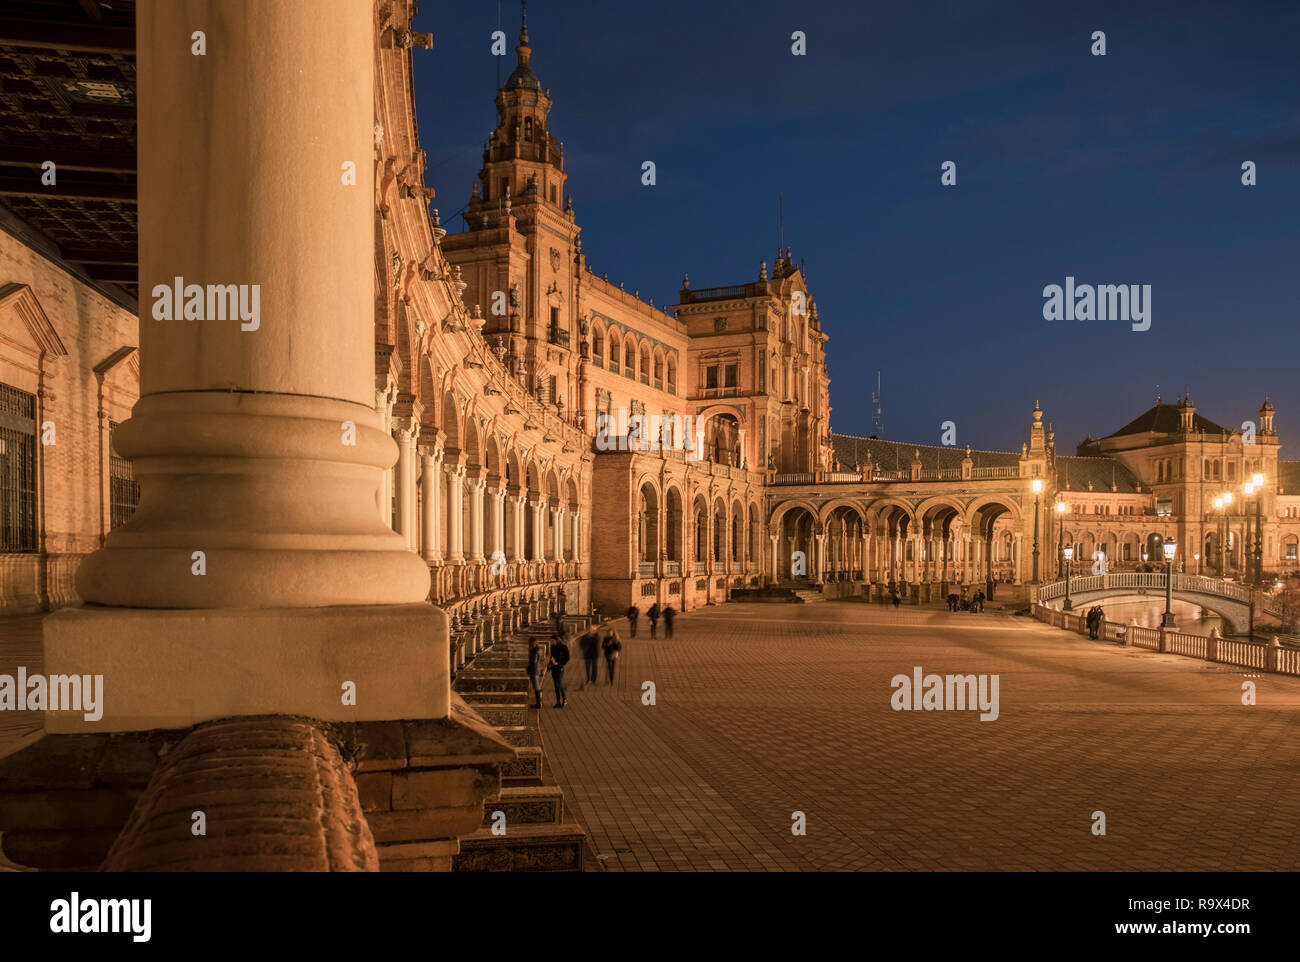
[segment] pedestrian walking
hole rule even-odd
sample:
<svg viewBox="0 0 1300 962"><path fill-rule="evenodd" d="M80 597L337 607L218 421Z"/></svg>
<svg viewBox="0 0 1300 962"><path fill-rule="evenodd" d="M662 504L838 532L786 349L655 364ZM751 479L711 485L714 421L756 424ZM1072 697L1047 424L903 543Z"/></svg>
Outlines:
<svg viewBox="0 0 1300 962"><path fill-rule="evenodd" d="M657 626L661 611L657 602L647 611L650 627L650 637L653 641L656 637Z"/></svg>
<svg viewBox="0 0 1300 962"><path fill-rule="evenodd" d="M984 610L985 595L983 589L980 589L977 594L978 609L981 614Z"/></svg>
<svg viewBox="0 0 1300 962"><path fill-rule="evenodd" d="M898 608L900 605L900 599L897 593L891 593L893 607Z"/></svg>
<svg viewBox="0 0 1300 962"><path fill-rule="evenodd" d="M585 670L583 688L589 683L596 684L598 677L598 660L600 653L600 647L598 633L596 627L592 626L579 638L578 642L584 661Z"/></svg>
<svg viewBox="0 0 1300 962"><path fill-rule="evenodd" d="M611 628L606 635L602 643L606 664L609 685L613 685L616 663L622 649L622 645L617 631Z"/></svg>
<svg viewBox="0 0 1300 962"><path fill-rule="evenodd" d="M533 638L529 647L529 655L527 671L529 679L535 698L534 708L541 709L541 687L548 659L547 648L540 639Z"/></svg>
<svg viewBox="0 0 1300 962"><path fill-rule="evenodd" d="M567 692L564 679L566 666L570 658L570 652L562 634L557 633L550 648L550 659L548 667L551 673L556 696L555 708L563 708L567 703Z"/></svg>
<svg viewBox="0 0 1300 962"><path fill-rule="evenodd" d="M670 604L663 609L662 614L665 631L665 638L673 638L673 622L677 612Z"/></svg>
<svg viewBox="0 0 1300 962"><path fill-rule="evenodd" d="M630 634L632 638L636 637L637 624L640 613L638 608L632 604L628 609L626 615L629 622L629 626Z"/></svg>

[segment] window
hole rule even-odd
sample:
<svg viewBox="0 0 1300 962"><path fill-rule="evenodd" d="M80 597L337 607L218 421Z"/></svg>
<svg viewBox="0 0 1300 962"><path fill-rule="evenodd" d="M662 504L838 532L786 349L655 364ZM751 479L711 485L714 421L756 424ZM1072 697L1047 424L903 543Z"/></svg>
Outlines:
<svg viewBox="0 0 1300 962"><path fill-rule="evenodd" d="M1297 541L1290 541L1285 546L1285 558L1289 561L1297 561Z"/></svg>
<svg viewBox="0 0 1300 962"><path fill-rule="evenodd" d="M1212 465L1212 478L1215 480L1220 480L1222 475L1222 464L1220 460L1215 460Z"/></svg>
<svg viewBox="0 0 1300 962"><path fill-rule="evenodd" d="M676 362L669 358L667 372L667 391L670 393L676 393Z"/></svg>
<svg viewBox="0 0 1300 962"><path fill-rule="evenodd" d="M738 364L727 364L724 369L724 386L728 388L733 388L737 387L738 381Z"/></svg>
<svg viewBox="0 0 1300 962"><path fill-rule="evenodd" d="M598 328L593 329L593 358L598 365L602 362L604 353L604 336L602 331Z"/></svg>
<svg viewBox="0 0 1300 962"><path fill-rule="evenodd" d="M0 553L33 552L37 550L37 537L35 503L36 445L35 396L0 383Z"/></svg>
<svg viewBox="0 0 1300 962"><path fill-rule="evenodd" d="M556 188L553 184L550 188L550 201L553 205L557 203L556 196L557 198Z"/></svg>
<svg viewBox="0 0 1300 962"><path fill-rule="evenodd" d="M619 356L620 352L618 335L611 331L609 338L609 353L608 357L609 363L609 370L617 374L619 370Z"/></svg>
<svg viewBox="0 0 1300 962"><path fill-rule="evenodd" d="M636 364L634 348L630 338L625 342L624 351L624 359L625 375L629 377L635 377L635 364Z"/></svg>
<svg viewBox="0 0 1300 962"><path fill-rule="evenodd" d="M548 339L551 343L557 343L559 332L559 307L550 307L550 317Z"/></svg>
<svg viewBox="0 0 1300 962"><path fill-rule="evenodd" d="M1236 477L1236 466L1235 462L1229 462L1227 465L1227 481L1234 481Z"/></svg>
<svg viewBox="0 0 1300 962"><path fill-rule="evenodd" d="M1122 546L1122 561L1132 561L1132 545L1126 542Z"/></svg>
<svg viewBox="0 0 1300 962"><path fill-rule="evenodd" d="M110 520L111 528L115 529L129 520L134 514L139 501L139 483L133 478L132 463L118 454L113 441L119 423L110 421Z"/></svg>
<svg viewBox="0 0 1300 962"><path fill-rule="evenodd" d="M1156 500L1156 512L1157 516L1171 516L1173 513L1172 499L1165 498Z"/></svg>
<svg viewBox="0 0 1300 962"><path fill-rule="evenodd" d="M715 364L714 366L710 366L705 369L705 385L706 389L716 389L718 386L718 369Z"/></svg>

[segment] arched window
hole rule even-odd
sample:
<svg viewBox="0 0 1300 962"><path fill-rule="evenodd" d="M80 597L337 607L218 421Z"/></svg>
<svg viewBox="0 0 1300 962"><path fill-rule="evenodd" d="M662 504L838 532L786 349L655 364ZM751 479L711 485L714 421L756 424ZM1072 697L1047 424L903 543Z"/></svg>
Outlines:
<svg viewBox="0 0 1300 962"><path fill-rule="evenodd" d="M706 559L707 533L707 525L706 514L703 506L697 506L695 518L695 549L694 556L696 562L703 563Z"/></svg>
<svg viewBox="0 0 1300 962"><path fill-rule="evenodd" d="M715 511L713 529L714 544L713 545L713 560L720 563L723 559L723 540L724 536L723 519L721 513Z"/></svg>
<svg viewBox="0 0 1300 962"><path fill-rule="evenodd" d="M635 378L636 374L635 368L636 364L636 356L634 346L630 337L625 340L624 347L624 359L625 375L629 377Z"/></svg>
<svg viewBox="0 0 1300 962"><path fill-rule="evenodd" d="M677 372L676 363L674 359L670 357L667 364L667 375L666 388L669 393L676 393Z"/></svg>
<svg viewBox="0 0 1300 962"><path fill-rule="evenodd" d="M620 345L619 336L612 328L609 334L609 343L608 366L611 371L617 373L619 369Z"/></svg>
<svg viewBox="0 0 1300 962"><path fill-rule="evenodd" d="M731 529L732 546L731 544L731 559L736 562L739 562L741 558L741 546L742 542L741 521L739 514L733 514Z"/></svg>
<svg viewBox="0 0 1300 962"><path fill-rule="evenodd" d="M593 356L598 360L603 360L604 350L604 335L602 330L598 327L593 327Z"/></svg>
<svg viewBox="0 0 1300 962"><path fill-rule="evenodd" d="M651 370L650 355L648 346L643 344L640 350L640 380L644 383L649 383Z"/></svg>

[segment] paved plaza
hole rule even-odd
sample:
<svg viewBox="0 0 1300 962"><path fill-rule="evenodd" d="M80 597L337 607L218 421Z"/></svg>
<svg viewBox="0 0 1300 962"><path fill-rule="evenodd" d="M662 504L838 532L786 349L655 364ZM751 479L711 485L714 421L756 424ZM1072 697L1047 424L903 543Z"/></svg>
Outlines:
<svg viewBox="0 0 1300 962"><path fill-rule="evenodd" d="M588 831L598 859L607 870L1294 870L1300 867L1300 680L1096 642L1018 617L838 602L809 605L731 604L681 615L672 640L650 640L644 617L636 640L627 637L615 685L581 689L581 659L571 662L569 707L542 709L547 755L572 812ZM894 711L890 679L919 665L928 674L998 674L1000 717L983 723L973 711ZM1257 706L1242 706L1242 682L1257 683ZM644 681L655 682L657 705L642 705ZM807 835L790 832L795 811L806 814ZM1092 834L1093 812L1105 812L1105 837Z"/></svg>

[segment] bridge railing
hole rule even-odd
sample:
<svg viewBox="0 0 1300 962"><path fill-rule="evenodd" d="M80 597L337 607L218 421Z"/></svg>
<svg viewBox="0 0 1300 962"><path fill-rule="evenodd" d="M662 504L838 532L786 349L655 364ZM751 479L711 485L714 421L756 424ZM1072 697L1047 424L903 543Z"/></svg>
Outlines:
<svg viewBox="0 0 1300 962"><path fill-rule="evenodd" d="M1173 573L1173 592L1194 593L1222 598L1249 605L1253 602L1269 614L1279 614L1280 603L1258 590L1246 585L1205 576ZM1109 572L1103 575L1072 576L1069 580L1070 594L1080 594L1117 589L1147 590L1164 592L1166 588L1166 573L1162 572ZM1062 579L1038 586L1036 599L1042 603L1066 596L1066 580Z"/></svg>
<svg viewBox="0 0 1300 962"><path fill-rule="evenodd" d="M1300 648L1284 647L1276 640L1271 643L1261 643L1246 639L1196 635L1165 628L1147 628L1103 619L1101 639L1123 642L1145 649L1270 672L1300 676ZM1033 604L1032 611L1034 619L1080 634L1086 634L1083 616L1053 608L1041 603Z"/></svg>

